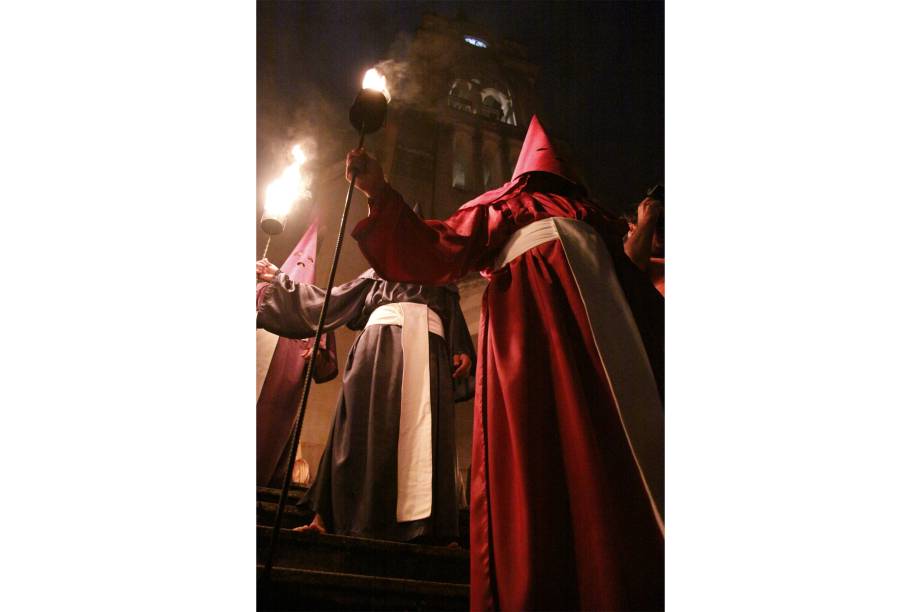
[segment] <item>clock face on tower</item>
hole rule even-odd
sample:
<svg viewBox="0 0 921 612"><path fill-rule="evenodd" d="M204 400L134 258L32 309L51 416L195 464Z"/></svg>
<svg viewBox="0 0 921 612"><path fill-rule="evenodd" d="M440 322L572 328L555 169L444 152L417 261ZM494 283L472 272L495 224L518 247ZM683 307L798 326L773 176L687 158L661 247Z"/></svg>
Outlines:
<svg viewBox="0 0 921 612"><path fill-rule="evenodd" d="M469 35L464 37L464 40L469 44L477 47L484 48L488 47L487 43L481 39Z"/></svg>

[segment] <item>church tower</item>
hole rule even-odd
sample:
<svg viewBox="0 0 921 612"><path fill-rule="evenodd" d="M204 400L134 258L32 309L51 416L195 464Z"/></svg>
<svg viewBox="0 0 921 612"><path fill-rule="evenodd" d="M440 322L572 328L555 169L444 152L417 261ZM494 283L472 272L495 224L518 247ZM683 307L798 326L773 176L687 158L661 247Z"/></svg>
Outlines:
<svg viewBox="0 0 921 612"><path fill-rule="evenodd" d="M510 179L530 117L538 110L534 86L539 72L536 66L528 62L524 47L504 39L482 27L459 19L454 20L435 15L426 15L414 38L404 46L405 61L393 63L396 89L382 144L382 161L389 180L411 205L417 202L426 218L445 218L454 212L458 206L487 190L500 186Z"/></svg>

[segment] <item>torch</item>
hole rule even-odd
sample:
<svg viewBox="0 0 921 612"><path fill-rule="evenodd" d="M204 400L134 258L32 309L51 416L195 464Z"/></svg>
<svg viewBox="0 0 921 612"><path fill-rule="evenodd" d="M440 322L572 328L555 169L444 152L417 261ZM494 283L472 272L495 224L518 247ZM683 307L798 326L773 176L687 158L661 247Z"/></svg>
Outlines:
<svg viewBox="0 0 921 612"><path fill-rule="evenodd" d="M295 145L290 152L295 161L285 168L281 176L270 184L266 189L263 217L260 222L260 227L268 236L262 259L266 258L272 236L279 234L284 230L287 216L293 203L304 194L305 185L300 172L300 168L306 161L306 156L299 145Z"/></svg>
<svg viewBox="0 0 921 612"><path fill-rule="evenodd" d="M267 581L271 574L274 553L280 528L280 524L289 491L292 472L296 457L297 444L300 437L308 397L314 372L319 339L322 334L329 300L332 290L341 250L343 238L358 170L350 167L348 171L350 179L324 298L319 314L313 346L304 380L299 409L289 440L289 452L283 487L280 495L269 546L264 566L263 579ZM349 116L351 123L359 133L358 148L363 146L365 135L379 130L384 122L390 96L386 86L386 78L373 69L366 71L362 87L351 108Z"/></svg>

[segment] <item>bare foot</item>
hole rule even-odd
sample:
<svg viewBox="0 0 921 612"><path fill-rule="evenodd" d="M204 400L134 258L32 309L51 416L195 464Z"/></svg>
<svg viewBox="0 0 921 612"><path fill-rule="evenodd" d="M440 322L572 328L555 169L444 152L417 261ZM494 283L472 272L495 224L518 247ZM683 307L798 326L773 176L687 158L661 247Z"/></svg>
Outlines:
<svg viewBox="0 0 921 612"><path fill-rule="evenodd" d="M317 514L311 523L307 525L304 525L294 528L293 531L298 532L305 532L312 531L323 534L328 533L319 514Z"/></svg>

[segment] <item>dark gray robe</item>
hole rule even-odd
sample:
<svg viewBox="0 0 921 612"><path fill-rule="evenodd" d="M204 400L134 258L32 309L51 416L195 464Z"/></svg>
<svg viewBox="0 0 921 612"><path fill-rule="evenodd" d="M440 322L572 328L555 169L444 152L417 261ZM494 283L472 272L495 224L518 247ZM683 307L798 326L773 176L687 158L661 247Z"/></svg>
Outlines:
<svg viewBox="0 0 921 612"><path fill-rule="evenodd" d="M313 485L299 504L319 513L330 533L406 541L425 535L439 541L458 537L458 510L464 498L457 485L453 403L473 396L473 376L454 382L452 356L463 352L474 359L475 351L459 305L457 290L453 286L433 287L385 281L369 270L354 280L332 289L325 327L328 332L342 325L361 331L350 351L343 373L342 390L329 436ZM396 521L397 493L397 453L400 424L402 366L401 327L396 325L373 325L364 329L369 316L379 306L400 302L422 303L438 314L443 323L445 338L429 332L429 363L432 418L433 512L428 518L400 523ZM263 294L256 325L284 337L301 338L313 335L325 291L313 285L294 283L281 272Z"/></svg>

